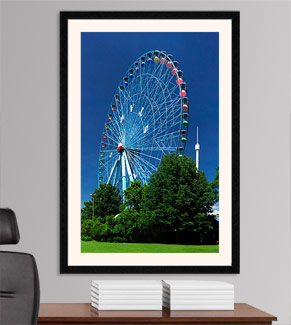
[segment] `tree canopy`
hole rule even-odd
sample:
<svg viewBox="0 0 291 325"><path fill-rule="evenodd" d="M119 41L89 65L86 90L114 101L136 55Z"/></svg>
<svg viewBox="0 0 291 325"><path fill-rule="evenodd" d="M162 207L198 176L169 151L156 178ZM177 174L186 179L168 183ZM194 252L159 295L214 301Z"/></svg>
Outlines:
<svg viewBox="0 0 291 325"><path fill-rule="evenodd" d="M169 154L162 159L160 165L150 179L149 184L144 191L143 204L144 211L150 211L155 213L160 233L168 237L175 232L177 241L179 241L181 232L192 232L197 230L201 221L201 217L208 218L214 204L216 200L216 196L203 171L198 171L195 162L192 158L185 156L180 157L174 154Z"/></svg>
<svg viewBox="0 0 291 325"><path fill-rule="evenodd" d="M93 201L84 202L84 207L81 211L81 220L100 218L102 222L106 220L106 216L117 215L120 211L120 207L122 202L122 198L119 192L118 188L109 183L110 184L101 184L99 188L94 190L92 194L92 201L94 198L94 216L93 213Z"/></svg>
<svg viewBox="0 0 291 325"><path fill-rule="evenodd" d="M124 203L123 207L125 208L129 208L133 209L138 212L141 210L141 205L142 197L143 187L140 181L135 181L130 184L130 185L124 192Z"/></svg>
<svg viewBox="0 0 291 325"><path fill-rule="evenodd" d="M151 175L148 185L142 185L140 181L133 181L124 192L124 203L117 187L110 184L102 185L94 191L94 217L92 200L85 203L81 213L83 222L87 223L82 228L82 238L88 238L89 228L91 229L91 238L100 241L151 242L184 243L188 244L199 243L215 243L218 239L218 222L212 213L213 205L219 200L219 168L212 183L208 181L203 171L198 171L195 162L192 158L185 156L180 157L174 154L170 154L163 157L156 171Z"/></svg>

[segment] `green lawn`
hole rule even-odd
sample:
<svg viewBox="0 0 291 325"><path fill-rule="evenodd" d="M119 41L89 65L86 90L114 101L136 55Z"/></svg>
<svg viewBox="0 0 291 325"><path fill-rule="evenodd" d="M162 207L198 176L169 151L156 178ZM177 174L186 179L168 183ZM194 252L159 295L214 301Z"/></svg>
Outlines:
<svg viewBox="0 0 291 325"><path fill-rule="evenodd" d="M106 242L86 241L81 241L81 252L84 253L219 253L219 245L182 245L166 244L144 243L112 243Z"/></svg>

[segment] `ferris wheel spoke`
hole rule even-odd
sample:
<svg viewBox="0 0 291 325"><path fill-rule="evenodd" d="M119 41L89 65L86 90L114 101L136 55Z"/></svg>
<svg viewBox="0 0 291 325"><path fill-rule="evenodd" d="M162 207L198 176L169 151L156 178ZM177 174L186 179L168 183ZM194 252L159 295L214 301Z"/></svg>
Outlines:
<svg viewBox="0 0 291 325"><path fill-rule="evenodd" d="M102 149L102 152L106 153L110 153L115 154L116 148L114 150L112 149Z"/></svg>
<svg viewBox="0 0 291 325"><path fill-rule="evenodd" d="M156 80L157 80L158 84L159 85L161 89L160 89L157 87L153 88L154 92L150 95L154 98L156 98L157 93L162 90L164 90L163 89L162 85L163 86L161 78L161 74L163 66L161 64L161 67L160 72L158 76L155 76ZM164 97L164 95L163 91L162 91L163 95Z"/></svg>
<svg viewBox="0 0 291 325"><path fill-rule="evenodd" d="M112 133L108 134L110 133L106 133L107 138L114 142L114 143L118 145L119 142L118 139L116 139Z"/></svg>
<svg viewBox="0 0 291 325"><path fill-rule="evenodd" d="M131 152L135 152L133 153L140 155L153 159L160 161L162 159L146 154L141 151L146 150L145 148L137 150L136 149L138 149L138 148L134 149L131 149ZM151 151L151 148L150 149Z"/></svg>
<svg viewBox="0 0 291 325"><path fill-rule="evenodd" d="M161 108L162 107L167 108L167 106L162 104L165 103L167 100L169 96L167 97L164 96L164 94L163 90L162 92L164 98L162 99L164 99L160 104ZM152 101L155 101L156 92L155 94L151 94L149 95L152 99ZM160 109L159 108L158 112L161 118L162 114L162 113ZM164 109L165 114L167 111L167 109ZM159 103L156 102L156 105L158 105Z"/></svg>
<svg viewBox="0 0 291 325"><path fill-rule="evenodd" d="M156 166L149 162L149 160L142 157L141 158L140 152L137 152L133 150L131 151L129 151L129 153L134 160L137 159L140 161L144 161L144 162L148 167L149 168L156 168ZM150 156L148 157L152 158L152 156Z"/></svg>
<svg viewBox="0 0 291 325"><path fill-rule="evenodd" d="M114 131L117 133L119 141L123 138L125 131L121 124L123 123L119 121L121 120L121 116L119 120L116 119L113 121Z"/></svg>
<svg viewBox="0 0 291 325"><path fill-rule="evenodd" d="M108 131L110 132L106 132L107 135L109 139L111 139L113 142L118 144L119 142L119 138L116 133L115 133L110 130Z"/></svg>
<svg viewBox="0 0 291 325"><path fill-rule="evenodd" d="M180 112L181 108L180 106L176 106L179 104L179 98L178 100L172 103L172 105L168 105L166 106L170 112L169 112L166 110L162 111L160 114L157 118L155 122L158 123L159 121L160 120L165 117L166 114L169 119L173 113L174 114L177 112L174 110L175 108L178 109ZM155 110L158 110L156 109L158 108L154 107Z"/></svg>
<svg viewBox="0 0 291 325"><path fill-rule="evenodd" d="M148 177L149 178L151 174L151 172L146 166L141 164L141 162L137 159L132 159L134 158L130 155L131 156L130 158L133 163L134 168L134 173L136 176L140 176L143 180L145 184L146 181Z"/></svg>
<svg viewBox="0 0 291 325"><path fill-rule="evenodd" d="M101 150L105 152L107 150L111 151L114 150L115 151L116 150L116 146L109 142L107 142L106 145L107 145L106 150L103 149Z"/></svg>
<svg viewBox="0 0 291 325"><path fill-rule="evenodd" d="M158 145L158 146L147 147L143 148L145 147L138 148L138 147L134 150L139 151L140 151L141 156L143 153L143 151L162 151L161 146ZM163 151L164 150L172 151L177 149L177 147L168 147L164 145L163 147ZM151 157L151 155L146 155L149 157ZM159 158L158 160L160 160Z"/></svg>
<svg viewBox="0 0 291 325"><path fill-rule="evenodd" d="M144 74L144 77L147 78L147 82L142 90L143 91L145 91L147 88L149 91L150 87L149 87L151 83L153 83L157 80L158 80L157 76L156 76L153 74L147 72L147 73ZM173 79L173 76L169 74L169 80L168 78L167 82ZM165 87L166 85L161 78L160 82L164 84ZM174 83L173 84L174 86Z"/></svg>
<svg viewBox="0 0 291 325"><path fill-rule="evenodd" d="M147 144L147 143L151 143L153 139L154 140L158 142L161 141L165 141L165 139L172 137L178 137L180 135L180 131L173 131L173 132L162 135L158 137L154 137L154 138L148 140L142 141L140 142L144 145L143 146Z"/></svg>
<svg viewBox="0 0 291 325"><path fill-rule="evenodd" d="M147 168L150 172L150 174L154 171L156 170L157 166L156 166L151 163L150 163L148 159L145 159L139 156L137 157L136 157L140 162L144 168Z"/></svg>
<svg viewBox="0 0 291 325"><path fill-rule="evenodd" d="M169 90L167 96L164 97L164 101L166 101L170 98L172 98L172 94L178 89L174 87L172 88L174 89ZM177 95L176 97L178 97ZM180 96L179 97L180 99Z"/></svg>
<svg viewBox="0 0 291 325"><path fill-rule="evenodd" d="M123 123L125 118L124 115L124 107L121 101L120 100L120 104L122 111L122 116L120 118L120 123L117 124L120 126L120 127L122 131L122 135L124 135L126 131L125 128L124 123Z"/></svg>
<svg viewBox="0 0 291 325"><path fill-rule="evenodd" d="M128 155L127 155L130 166L133 172L133 176L135 180L136 180L138 173L139 172L137 172L139 168L137 168L137 166L134 162L134 160L131 154L131 153L128 152Z"/></svg>
<svg viewBox="0 0 291 325"><path fill-rule="evenodd" d="M165 124L175 120L176 118L175 116L172 120L168 121L164 121L161 123L160 124L158 129L150 131L146 136L143 136L138 140L142 141L144 138L150 136L148 135L152 135L152 133L157 132L157 135L161 133L161 132L158 131L163 129L162 128L164 125ZM180 124L180 117L177 122L176 120L176 123L174 124Z"/></svg>
<svg viewBox="0 0 291 325"><path fill-rule="evenodd" d="M156 74L158 70L159 66L156 66L156 69L152 72L150 72L147 74L151 77L146 79L148 80L147 81L144 87L143 89L142 87L142 91L144 91L147 86L148 89L150 82L151 84L152 80Z"/></svg>
<svg viewBox="0 0 291 325"><path fill-rule="evenodd" d="M142 106L143 109L144 107L147 113L143 113L142 109L138 114L139 116L139 120L136 115L136 117L134 121L134 125L136 125L136 131L140 133L142 132L142 129L146 126L144 125L148 115L151 115L154 119L155 113L154 114L154 109L152 106L146 105L144 106ZM145 117L144 114L147 114ZM147 100L150 101L150 99Z"/></svg>
<svg viewBox="0 0 291 325"><path fill-rule="evenodd" d="M166 144L162 143L162 146L158 145L160 144L155 141L158 146L160 147L164 154L165 154L169 153L165 151L166 149L165 145Z"/></svg>
<svg viewBox="0 0 291 325"><path fill-rule="evenodd" d="M157 86L156 87L152 87L150 90L148 87L147 92L147 96L150 98L155 99L156 97L157 92L159 92L159 94L162 90L162 88L158 78L157 77L153 77L153 79L157 82Z"/></svg>
<svg viewBox="0 0 291 325"><path fill-rule="evenodd" d="M156 168L156 166L155 166L148 161L138 156L135 156L134 159L139 165L144 172L145 172L147 176L150 176L153 170L154 171Z"/></svg>
<svg viewBox="0 0 291 325"><path fill-rule="evenodd" d="M117 133L117 138L121 139L119 138L121 138L123 133L119 125L119 124L116 119L112 119L110 126L111 128L115 133L116 135Z"/></svg>

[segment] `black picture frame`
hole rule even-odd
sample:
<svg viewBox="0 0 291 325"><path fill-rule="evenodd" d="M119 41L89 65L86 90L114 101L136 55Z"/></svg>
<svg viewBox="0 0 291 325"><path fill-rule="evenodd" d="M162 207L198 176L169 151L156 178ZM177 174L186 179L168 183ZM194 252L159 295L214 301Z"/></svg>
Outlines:
<svg viewBox="0 0 291 325"><path fill-rule="evenodd" d="M75 11L73 12L61 12L60 15L60 273L69 274L92 274L96 273L103 274L145 273L182 274L195 274L199 273L208 274L238 274L240 271L240 13L232 11L219 11L155 12L82 12ZM170 266L81 266L76 266L68 265L68 21L75 19L112 19L116 20L121 19L209 19L213 20L226 19L231 20L232 26L232 127L232 238L232 264L229 266Z"/></svg>

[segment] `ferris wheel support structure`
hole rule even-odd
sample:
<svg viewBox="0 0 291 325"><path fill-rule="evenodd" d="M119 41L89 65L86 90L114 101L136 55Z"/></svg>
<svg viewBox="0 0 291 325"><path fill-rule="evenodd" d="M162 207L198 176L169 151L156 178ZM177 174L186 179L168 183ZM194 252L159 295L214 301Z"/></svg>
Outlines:
<svg viewBox="0 0 291 325"><path fill-rule="evenodd" d="M127 176L132 183L135 180L129 162L126 151L124 150L123 150L118 158L115 162L113 167L112 168L109 179L108 178L107 184L110 183L115 183L116 176L120 167L120 163L121 163L122 177L122 191L125 191L127 186Z"/></svg>

